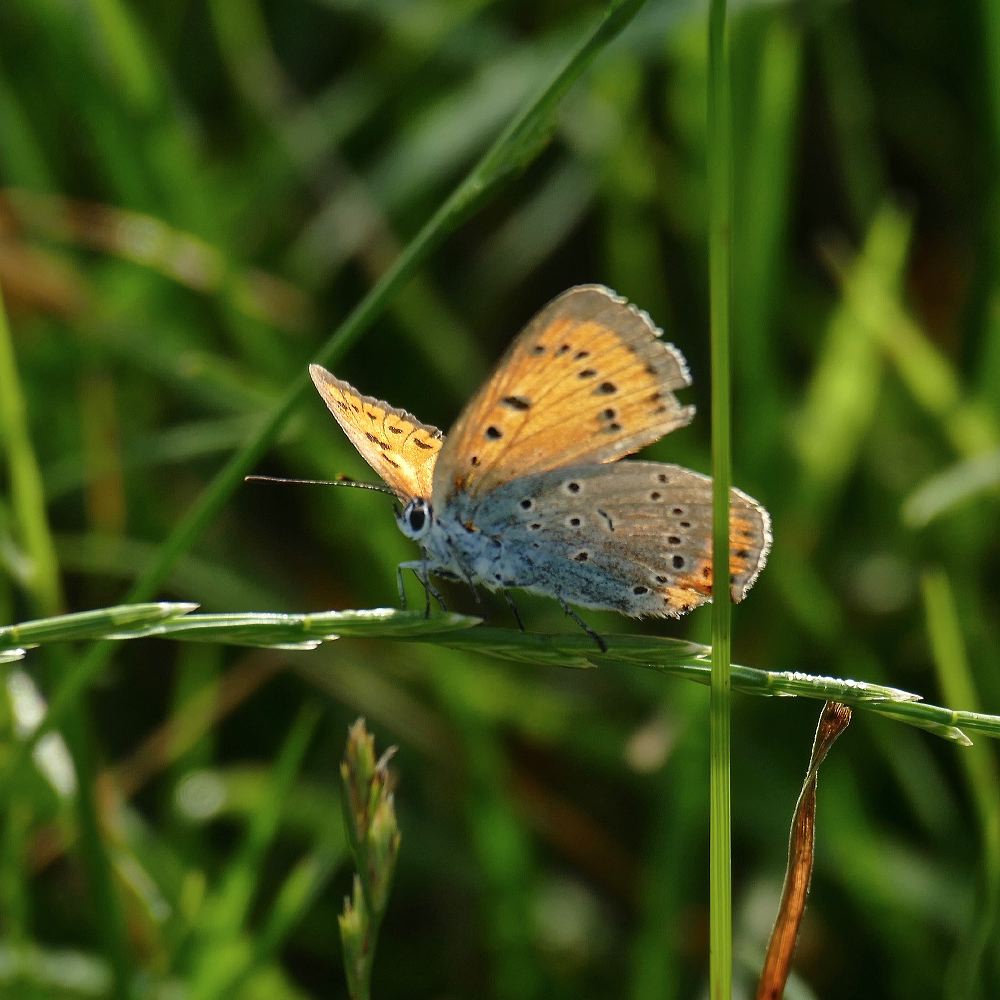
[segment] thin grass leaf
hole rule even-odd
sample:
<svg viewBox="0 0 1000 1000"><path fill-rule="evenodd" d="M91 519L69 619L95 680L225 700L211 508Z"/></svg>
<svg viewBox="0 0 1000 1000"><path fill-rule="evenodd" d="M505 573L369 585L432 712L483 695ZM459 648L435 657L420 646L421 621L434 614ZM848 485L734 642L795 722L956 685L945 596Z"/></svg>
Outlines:
<svg viewBox="0 0 1000 1000"><path fill-rule="evenodd" d="M905 524L913 528L922 528L936 518L985 494L995 494L1000 487L1000 451L994 451L960 461L925 481L907 497L902 506L902 516Z"/></svg>
<svg viewBox="0 0 1000 1000"><path fill-rule="evenodd" d="M669 638L621 635L608 637L608 653L600 653L587 636L526 634L510 630L478 628L445 636L439 643L450 647L479 651L510 660L573 667L626 664L709 685L711 674L711 647ZM732 688L742 693L775 697L804 697L842 702L922 728L964 746L971 743L959 725L1000 739L1000 717L948 709L924 703L919 695L888 686L841 678L820 676L794 671L769 671L732 664L731 671Z"/></svg>
<svg viewBox="0 0 1000 1000"><path fill-rule="evenodd" d="M788 410L787 389L776 374L781 371L780 341L773 335L789 252L786 233L794 201L794 172L804 50L801 27L790 18L786 9L778 7L741 16L734 24L735 38L734 95L737 111L748 118L740 131L747 137L741 145L739 135L733 136L738 148L734 169L739 211L734 220L734 255L739 264L734 273L734 346L736 394L744 403L743 421L735 442L737 462L761 480L775 459L772 443L781 434Z"/></svg>
<svg viewBox="0 0 1000 1000"><path fill-rule="evenodd" d="M4 177L7 183L29 183L38 188L52 189L56 187L43 152L33 134L27 114L20 104L20 97L15 88L10 87L5 79L0 74L0 176Z"/></svg>
<svg viewBox="0 0 1000 1000"><path fill-rule="evenodd" d="M86 248L133 263L205 295L228 295L234 309L252 318L265 320L281 330L301 330L312 320L304 292L276 276L251 268L240 270L219 247L190 232L175 228L153 215L123 210L115 206L58 197L11 186L0 191L0 207L10 212L27 231L54 241Z"/></svg>
<svg viewBox="0 0 1000 1000"><path fill-rule="evenodd" d="M12 647L37 646L45 643L89 640L106 638L119 631L136 630L188 614L197 608L198 604L183 602L154 602L152 603L124 605L39 619L0 627L0 651L10 651Z"/></svg>
<svg viewBox="0 0 1000 1000"><path fill-rule="evenodd" d="M885 321L879 316L872 316L873 306L862 312L852 297L845 295L830 317L806 395L792 423L795 444L802 468L804 497L802 505L809 519L825 518L858 461L859 454L876 414L884 364L875 336L868 329L871 323ZM896 213L878 215L868 230L863 247L850 266L848 281L869 287L877 285L887 294L897 294L910 242L912 228L908 217Z"/></svg>
<svg viewBox="0 0 1000 1000"><path fill-rule="evenodd" d="M965 728L995 737L1000 736L1000 731L996 726L996 717L984 716L976 713L954 710L921 702L884 704L874 707L875 713L925 730L963 746L972 746L972 741L964 731Z"/></svg>
<svg viewBox="0 0 1000 1000"><path fill-rule="evenodd" d="M520 662L581 669L615 664L637 666L708 685L711 678L711 646L659 636L619 635L606 637L609 651L601 653L588 636L569 633L549 635L481 626L479 618L443 611L425 618L424 611L383 608L298 614L280 613L191 614L192 604L162 604L123 606L9 626L0 632L35 645L84 637L120 640L158 638L306 651L340 637L418 641ZM794 671L773 671L731 664L731 687L743 693L769 697L803 697L840 701L922 728L960 744L970 744L963 728L995 738L1000 737L1000 716L945 708L924 703L919 695L886 685ZM141 621L140 626L123 628L116 622ZM26 742L33 746L39 736L37 732ZM4 652L14 657L17 651L13 646Z"/></svg>
<svg viewBox="0 0 1000 1000"><path fill-rule="evenodd" d="M948 977L951 995L974 997L984 976L990 947L995 945L995 929L1000 923L1000 781L995 756L987 747L975 747L961 757L966 786L975 806L983 861L979 874L975 905L960 937L951 960ZM954 595L949 579L942 570L926 572L922 580L924 607L937 675L946 696L974 706L978 700L975 680L970 665Z"/></svg>
<svg viewBox="0 0 1000 1000"><path fill-rule="evenodd" d="M732 885L730 757L731 751L731 601L729 587L731 452L731 381L730 362L733 273L732 242L734 199L731 118L730 33L726 0L710 0L708 18L708 139L707 144L709 208L708 215L711 381L713 607L712 612L712 660L709 711L710 743L710 905L709 986L712 1000L727 1000L732 996Z"/></svg>
<svg viewBox="0 0 1000 1000"><path fill-rule="evenodd" d="M44 947L34 943L14 944L6 939L0 946L0 989L7 996L34 1000L39 997L48 1000L84 1000L91 997L95 1000L103 1000L111 994L112 978L107 964L94 954L77 949Z"/></svg>
<svg viewBox="0 0 1000 1000"><path fill-rule="evenodd" d="M608 6L604 16L568 59L538 100L528 107L508 128L487 153L474 173L477 178L476 186L487 188L500 182L512 174L525 168L543 149L555 127L555 112L564 97L583 71L593 60L632 20L644 4L645 0L616 0ZM477 196L473 190L468 195Z"/></svg>
<svg viewBox="0 0 1000 1000"><path fill-rule="evenodd" d="M518 662L539 663L569 668L590 669L596 666L591 657L592 651L596 652L593 641L588 637L582 637L584 641L578 643L577 636L546 635L489 627L481 627L470 633L459 633L444 638L440 643L454 649L477 651L493 656Z"/></svg>
<svg viewBox="0 0 1000 1000"><path fill-rule="evenodd" d="M9 469L12 514L20 540L30 560L28 587L36 609L43 613L54 613L59 610L63 600L57 559L46 516L44 489L29 430L27 407L19 378L12 334L9 326L3 296L0 292L0 439Z"/></svg>
<svg viewBox="0 0 1000 1000"><path fill-rule="evenodd" d="M0 633L34 646L84 637L120 640L158 638L306 651L340 637L418 641L519 662L580 669L617 664L643 668L709 685L711 677L711 646L660 636L620 635L606 637L609 651L601 654L588 636L569 633L549 635L481 626L479 618L448 612L425 616L423 611L382 608L297 614L276 613L191 614L192 604L167 603L116 607L5 627ZM804 697L843 702L921 728L963 745L970 744L963 728L995 738L1000 737L1000 717L983 713L950 709L925 703L919 695L889 686L864 681L789 671L766 670L731 664L731 686L742 693L768 697ZM17 659L17 648L11 647L3 652ZM119 623L143 622L123 629Z"/></svg>
<svg viewBox="0 0 1000 1000"><path fill-rule="evenodd" d="M254 968L262 966L276 955L286 939L314 902L321 896L342 859L319 846L316 851L302 858L291 871L279 889L269 909L257 939L257 953ZM233 989L240 984L238 980Z"/></svg>
<svg viewBox="0 0 1000 1000"><path fill-rule="evenodd" d="M411 638L440 635L455 629L467 629L479 623L479 618L448 612L425 616L424 611L383 609L301 614L267 613L237 613L201 615L110 634L105 638L128 639L155 636L195 641L218 642L259 647L308 650L343 636L377 636L385 638Z"/></svg>
<svg viewBox="0 0 1000 1000"><path fill-rule="evenodd" d="M837 276L842 282L846 302L860 321L861 329L868 333L895 366L899 377L917 403L940 422L949 441L961 456L973 456L997 447L1000 431L986 408L974 402L963 392L960 378L947 356L939 349L903 304L899 287L886 284L884 268L849 268L841 261L832 258L831 263ZM911 225L906 213L890 204L881 209L872 224L872 231L907 233Z"/></svg>

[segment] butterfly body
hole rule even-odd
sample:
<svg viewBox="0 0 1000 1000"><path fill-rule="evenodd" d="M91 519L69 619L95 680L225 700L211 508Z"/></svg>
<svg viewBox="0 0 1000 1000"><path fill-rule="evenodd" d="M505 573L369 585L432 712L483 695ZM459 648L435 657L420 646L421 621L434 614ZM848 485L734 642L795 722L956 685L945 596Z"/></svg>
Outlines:
<svg viewBox="0 0 1000 1000"><path fill-rule="evenodd" d="M422 546L423 559L403 566L493 590L522 589L585 608L608 609L632 616L678 616L712 598L711 479L679 466L620 459L692 420L694 409L679 402L673 391L691 383L682 355L662 339L649 317L601 286L579 286L554 299L526 327L446 436L401 410L361 394L320 367L310 367L318 390L352 442L404 505L397 518L401 531ZM740 601L763 567L771 543L768 513L748 495L733 489L730 510L731 548L729 580L732 599Z"/></svg>

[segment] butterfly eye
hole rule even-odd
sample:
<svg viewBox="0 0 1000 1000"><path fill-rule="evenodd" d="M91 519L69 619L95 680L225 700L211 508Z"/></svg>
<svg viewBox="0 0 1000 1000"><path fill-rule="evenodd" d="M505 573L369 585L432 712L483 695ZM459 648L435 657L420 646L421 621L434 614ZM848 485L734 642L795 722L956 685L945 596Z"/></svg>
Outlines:
<svg viewBox="0 0 1000 1000"><path fill-rule="evenodd" d="M415 498L406 505L398 517L398 524L403 534L412 539L418 540L424 536L430 528L432 520L432 513L430 505L423 498Z"/></svg>

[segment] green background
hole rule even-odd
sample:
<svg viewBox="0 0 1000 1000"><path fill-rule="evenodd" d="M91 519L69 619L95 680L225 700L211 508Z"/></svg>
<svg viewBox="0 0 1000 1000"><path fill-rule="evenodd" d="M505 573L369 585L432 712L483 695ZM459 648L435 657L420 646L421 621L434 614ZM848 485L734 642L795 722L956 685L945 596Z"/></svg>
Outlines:
<svg viewBox="0 0 1000 1000"><path fill-rule="evenodd" d="M382 748L395 742L402 854L375 967L377 997L693 997L705 989L707 962L708 690L625 667L566 672L425 646L345 639L309 653L142 642L123 644L73 709L46 762L5 775L0 873L0 990L13 997L106 996L126 978L139 996L344 996L336 915L351 878L339 813L337 765L349 722L363 713ZM0 528L0 622L118 603L229 456L254 436L328 337L381 277L501 129L546 82L602 11L594 5L406 0L130 4L117 0L5 0L0 8L0 277L28 424L22 442L5 422ZM738 4L733 20L734 260L734 481L771 510L776 540L768 568L733 617L736 662L890 683L954 707L1000 711L997 483L1000 472L1000 12L990 3ZM652 0L559 104L549 145L441 244L334 369L362 389L446 429L516 331L548 299L573 283L604 282L647 310L689 359L698 419L645 454L708 471L706 24L701 6ZM971 751L864 713L836 746L820 778L816 871L789 997L995 996L1000 988L1000 830L995 749L981 738ZM154 595L221 611L297 611L394 605L396 563L414 557L383 498L358 491L248 484L238 487ZM818 715L816 702L736 697L733 721L733 869L737 980L752 985L780 893L788 827ZM304 397L254 471L290 477L368 474L317 396ZM82 650L34 654L4 682L0 754L9 761L34 690L45 697L81 662ZM39 583L18 448L28 441L38 461L62 590ZM587 616L604 635L629 630L709 641L708 609L677 622L638 625L612 615ZM518 605L531 631L573 630L554 603L522 596ZM475 613L470 594L451 588L450 606ZM488 601L491 624L510 624L502 600ZM65 747L92 796L77 795Z"/></svg>

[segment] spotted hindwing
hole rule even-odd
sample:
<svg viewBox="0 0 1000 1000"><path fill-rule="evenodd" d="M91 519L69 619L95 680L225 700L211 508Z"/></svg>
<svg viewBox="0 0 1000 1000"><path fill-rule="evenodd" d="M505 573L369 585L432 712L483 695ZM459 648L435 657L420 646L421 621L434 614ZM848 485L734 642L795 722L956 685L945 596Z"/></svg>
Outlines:
<svg viewBox="0 0 1000 1000"><path fill-rule="evenodd" d="M660 333L648 316L602 286L578 286L560 295L539 312L512 344L493 373L464 409L444 444L434 474L434 499L436 508L458 493L482 496L515 478L540 473L572 463L610 463L655 441L693 419L694 407L681 405L672 391L691 384L684 359L677 349L660 339Z"/></svg>
<svg viewBox="0 0 1000 1000"><path fill-rule="evenodd" d="M614 466L598 465L575 466L514 480L468 508L469 520L484 537L501 540L503 582L585 607L612 609L631 616L679 616L712 598L712 479L674 465L627 460ZM770 516L754 499L735 489L731 492L731 542L729 576L732 599L740 602L763 568L771 544Z"/></svg>
<svg viewBox="0 0 1000 1000"><path fill-rule="evenodd" d="M337 378L319 365L311 365L309 371L315 385L330 411L359 453L386 484L406 501L416 497L430 498L434 466L444 440L442 432L433 426L422 423L406 411L392 407L372 397L362 395L348 383Z"/></svg>

